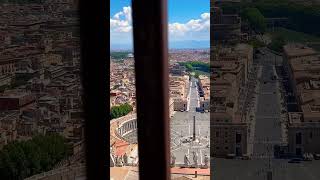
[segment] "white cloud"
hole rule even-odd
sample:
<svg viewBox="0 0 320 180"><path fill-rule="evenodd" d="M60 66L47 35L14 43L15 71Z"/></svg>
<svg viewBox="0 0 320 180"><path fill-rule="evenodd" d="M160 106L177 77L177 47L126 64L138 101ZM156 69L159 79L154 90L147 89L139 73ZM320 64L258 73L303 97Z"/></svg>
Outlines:
<svg viewBox="0 0 320 180"><path fill-rule="evenodd" d="M210 20L210 13L204 13L202 14L201 15L202 20L203 19Z"/></svg>
<svg viewBox="0 0 320 180"><path fill-rule="evenodd" d="M201 14L199 19L192 19L185 23L170 23L169 26L169 38L174 40L187 39L192 40L190 39L196 40L197 36L202 39L206 39L205 38L209 39L210 18L210 13L204 13L202 14Z"/></svg>
<svg viewBox="0 0 320 180"><path fill-rule="evenodd" d="M127 7L123 7L123 10L115 14L110 20L110 33L127 33L131 32L132 27L131 24L132 19L131 16L131 7L129 6Z"/></svg>
<svg viewBox="0 0 320 180"><path fill-rule="evenodd" d="M185 23L178 22L170 23L168 24L169 38L171 40L209 40L210 18L210 13L202 13L198 19L192 19ZM132 22L131 11L132 11L130 6L127 7L123 7L121 11L115 14L110 19L110 32L111 38L110 36L112 42L132 42Z"/></svg>

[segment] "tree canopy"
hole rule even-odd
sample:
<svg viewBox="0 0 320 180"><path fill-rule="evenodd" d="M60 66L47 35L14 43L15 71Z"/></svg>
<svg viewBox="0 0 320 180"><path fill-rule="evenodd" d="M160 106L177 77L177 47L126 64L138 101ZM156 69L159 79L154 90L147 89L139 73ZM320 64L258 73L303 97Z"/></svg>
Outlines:
<svg viewBox="0 0 320 180"><path fill-rule="evenodd" d="M50 170L60 161L70 155L70 148L67 144L65 139L61 136L57 134L44 135L46 136L40 135L35 137L28 141L14 142L7 145L0 151L0 179L20 180L33 175Z"/></svg>
<svg viewBox="0 0 320 180"><path fill-rule="evenodd" d="M111 119L113 119L121 117L126 115L133 110L133 108L130 104L126 103L118 106L115 106L111 107L110 115Z"/></svg>
<svg viewBox="0 0 320 180"><path fill-rule="evenodd" d="M195 72L193 71L197 70L205 72L210 72L210 67L209 63L202 62L198 61L190 61L186 62L180 62L180 64L185 66L187 69L187 71L191 72Z"/></svg>
<svg viewBox="0 0 320 180"><path fill-rule="evenodd" d="M246 8L242 13L242 17L243 19L248 21L251 28L258 32L263 33L266 31L267 27L265 18L257 8Z"/></svg>
<svg viewBox="0 0 320 180"><path fill-rule="evenodd" d="M282 52L283 48L283 47L286 43L285 39L281 36L277 36L275 37L274 37L272 41L272 42L267 46L271 49L278 52Z"/></svg>
<svg viewBox="0 0 320 180"><path fill-rule="evenodd" d="M226 5L221 6L224 12L241 12L241 15L247 8L254 8L258 9L265 18L285 17L288 18L288 28L297 31L320 36L320 23L316 23L320 20L320 5L304 5L300 3L296 3L292 1L284 0L259 0L254 2L246 1L242 1L238 4Z"/></svg>

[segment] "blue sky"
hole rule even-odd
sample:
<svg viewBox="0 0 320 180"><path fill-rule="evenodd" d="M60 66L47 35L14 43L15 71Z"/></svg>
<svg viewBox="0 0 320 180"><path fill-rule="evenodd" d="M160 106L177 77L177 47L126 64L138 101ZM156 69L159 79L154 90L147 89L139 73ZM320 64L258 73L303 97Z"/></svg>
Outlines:
<svg viewBox="0 0 320 180"><path fill-rule="evenodd" d="M205 41L209 41L210 36L209 29L210 25L209 22L209 9L210 7L209 0L168 0L168 10L169 32L169 45L174 44L173 42ZM128 47L130 47L132 43L131 11L131 0L110 0L110 40L111 48L117 45L117 47L122 45Z"/></svg>

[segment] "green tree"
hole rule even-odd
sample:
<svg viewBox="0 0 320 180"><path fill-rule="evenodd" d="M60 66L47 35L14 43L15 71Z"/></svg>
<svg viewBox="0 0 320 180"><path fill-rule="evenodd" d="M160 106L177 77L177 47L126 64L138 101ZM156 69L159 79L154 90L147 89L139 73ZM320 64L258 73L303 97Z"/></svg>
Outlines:
<svg viewBox="0 0 320 180"><path fill-rule="evenodd" d="M287 24L287 28L297 31L311 34L320 36L320 23L314 23L319 21L320 17L320 5L304 5L300 3L296 3L292 1L286 0L256 0L258 1L251 2L241 1L240 5L236 5L238 9L257 8L265 18L285 17L288 18Z"/></svg>
<svg viewBox="0 0 320 180"><path fill-rule="evenodd" d="M195 73L194 77L197 78L199 78L199 74L200 76L199 72L195 72Z"/></svg>
<svg viewBox="0 0 320 180"><path fill-rule="evenodd" d="M283 48L283 47L286 43L285 39L281 36L278 36L274 37L272 41L268 46L268 48L272 49L273 50L278 52L282 52Z"/></svg>
<svg viewBox="0 0 320 180"><path fill-rule="evenodd" d="M49 135L42 136L37 136L30 140L22 142L14 142L7 145L0 151L0 179L5 179L20 180L33 175L39 173L50 170L54 165L63 159L70 155L70 148L65 139L61 136L57 134L51 134Z"/></svg>
<svg viewBox="0 0 320 180"><path fill-rule="evenodd" d="M246 8L242 13L242 17L243 19L248 21L251 28L256 31L262 33L264 33L266 31L267 27L265 18L257 8Z"/></svg>
<svg viewBox="0 0 320 180"><path fill-rule="evenodd" d="M187 69L187 71L192 72L194 70L192 65L190 64L186 64L185 66Z"/></svg>
<svg viewBox="0 0 320 180"><path fill-rule="evenodd" d="M121 117L126 115L133 110L133 108L130 104L126 103L118 106L115 106L111 107L110 116L111 119L113 119Z"/></svg>

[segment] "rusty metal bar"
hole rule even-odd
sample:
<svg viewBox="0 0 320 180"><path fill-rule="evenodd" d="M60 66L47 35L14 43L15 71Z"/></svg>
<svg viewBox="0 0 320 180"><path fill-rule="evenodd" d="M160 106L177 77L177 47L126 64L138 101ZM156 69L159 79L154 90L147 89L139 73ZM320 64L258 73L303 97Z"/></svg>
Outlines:
<svg viewBox="0 0 320 180"><path fill-rule="evenodd" d="M166 180L170 179L170 162L169 113L169 107L168 66L168 62L167 9L167 0L133 0L132 3L134 50L135 63L136 83L137 111L138 137L139 159L139 175L141 180L159 179Z"/></svg>
<svg viewBox="0 0 320 180"><path fill-rule="evenodd" d="M110 105L109 100L110 96L109 91L109 68L110 64L108 55L109 49L109 18L106 16L109 15L108 1L91 1L79 0L80 16L81 62L81 72L82 84L84 91L83 100L84 98L84 107L86 123L85 124L86 161L87 175L87 179L91 180L102 179L109 179L110 177L108 173L109 167L108 161L109 157L110 143L109 114Z"/></svg>

